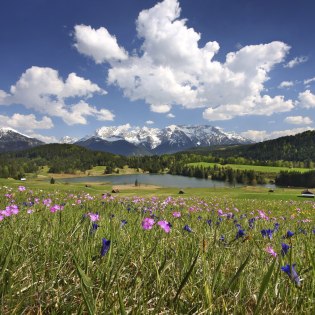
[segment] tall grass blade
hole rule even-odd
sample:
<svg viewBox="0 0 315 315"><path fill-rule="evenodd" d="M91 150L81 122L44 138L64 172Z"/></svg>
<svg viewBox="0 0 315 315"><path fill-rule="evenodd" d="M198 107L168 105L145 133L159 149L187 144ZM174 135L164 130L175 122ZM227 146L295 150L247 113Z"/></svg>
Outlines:
<svg viewBox="0 0 315 315"><path fill-rule="evenodd" d="M255 309L254 314L257 314L259 309L260 304L266 290L270 281L274 268L277 260L275 259L274 259L267 272L263 278L261 286L259 292L259 294L257 302Z"/></svg>
<svg viewBox="0 0 315 315"><path fill-rule="evenodd" d="M191 273L192 273L194 267L196 263L199 256L199 252L198 252L194 260L189 269L185 275L178 289L174 299L173 298L173 302L176 302L177 298L178 298L183 288L187 282Z"/></svg>
<svg viewBox="0 0 315 315"><path fill-rule="evenodd" d="M251 256L251 251L245 260L240 266L235 274L229 283L228 288L229 289L233 287L236 281L240 276L242 272L245 268L249 261Z"/></svg>
<svg viewBox="0 0 315 315"><path fill-rule="evenodd" d="M122 295L120 289L119 284L118 287L118 291L119 301L120 307L120 311L122 315L126 315L127 314L125 308L123 301Z"/></svg>
<svg viewBox="0 0 315 315"><path fill-rule="evenodd" d="M87 275L79 265L75 257L73 255L73 260L76 267L77 272L81 281L81 290L83 297L85 303L88 310L89 315L93 315L95 314L94 307L94 302L92 290L93 283L89 276Z"/></svg>
<svg viewBox="0 0 315 315"><path fill-rule="evenodd" d="M0 275L0 279L1 281L3 277L6 269L7 269L8 265L9 264L13 249L14 240L13 239L10 245L9 249L6 256L5 257L3 261Z"/></svg>

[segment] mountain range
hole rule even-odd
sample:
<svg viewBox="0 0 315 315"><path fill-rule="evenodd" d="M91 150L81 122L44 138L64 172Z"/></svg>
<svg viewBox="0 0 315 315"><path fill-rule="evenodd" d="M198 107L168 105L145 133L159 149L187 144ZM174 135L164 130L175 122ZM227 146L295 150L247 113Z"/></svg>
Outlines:
<svg viewBox="0 0 315 315"><path fill-rule="evenodd" d="M252 143L252 141L234 133L225 132L219 128L207 125L199 125L195 126L187 125L171 125L162 129L143 127L132 127L128 124L119 126L103 127L96 130L94 134L85 137L79 140L66 136L59 141L62 143L71 143L93 150L102 151L129 156L134 155L148 155L173 153L196 147L206 147L220 145L226 145L247 144ZM44 144L44 143L36 139L23 135L12 129L8 128L0 128L0 152L20 150Z"/></svg>
<svg viewBox="0 0 315 315"><path fill-rule="evenodd" d="M120 126L112 127L104 127L97 129L93 135L79 140L75 144L91 149L126 155L146 155L174 153L195 147L206 146L240 144L247 144L253 142L234 133L227 133L216 127L205 125L192 126L188 125L171 125L162 129L143 127L132 127L128 124Z"/></svg>

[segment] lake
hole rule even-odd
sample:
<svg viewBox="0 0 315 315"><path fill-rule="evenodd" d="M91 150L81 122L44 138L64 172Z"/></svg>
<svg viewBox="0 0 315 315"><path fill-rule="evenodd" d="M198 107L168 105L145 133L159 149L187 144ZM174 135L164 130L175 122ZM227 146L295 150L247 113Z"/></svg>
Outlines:
<svg viewBox="0 0 315 315"><path fill-rule="evenodd" d="M79 177L71 178L66 178L59 181L72 183L85 182L99 182L110 183L114 185L120 185L129 184L134 185L135 181L137 180L141 188L141 184L150 185L154 185L162 187L192 188L223 187L232 187L235 186L223 181L217 181L209 179L200 179L192 177L188 177L175 175L165 174L132 174L128 175L118 175L96 176ZM275 185L267 185L263 187L268 187L273 188ZM239 184L234 185L236 186L244 186Z"/></svg>

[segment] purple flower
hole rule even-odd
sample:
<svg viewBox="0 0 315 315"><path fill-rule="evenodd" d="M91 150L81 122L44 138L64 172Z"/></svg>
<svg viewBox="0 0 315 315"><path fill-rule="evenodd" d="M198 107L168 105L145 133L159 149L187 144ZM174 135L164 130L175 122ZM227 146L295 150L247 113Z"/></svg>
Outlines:
<svg viewBox="0 0 315 315"><path fill-rule="evenodd" d="M183 229L184 230L188 232L192 232L192 229L187 225L185 225Z"/></svg>
<svg viewBox="0 0 315 315"><path fill-rule="evenodd" d="M210 219L205 221L207 222L206 223L210 226L211 226L212 222L212 220Z"/></svg>
<svg viewBox="0 0 315 315"><path fill-rule="evenodd" d="M282 256L285 256L287 253L290 247L290 246L285 243L282 243L281 246L282 247L281 252Z"/></svg>
<svg viewBox="0 0 315 315"><path fill-rule="evenodd" d="M160 221L157 223L166 233L169 233L170 231L170 226L168 222L164 220Z"/></svg>
<svg viewBox="0 0 315 315"><path fill-rule="evenodd" d="M26 187L24 186L20 186L19 185L18 190L21 192L26 190Z"/></svg>
<svg viewBox="0 0 315 315"><path fill-rule="evenodd" d="M150 218L144 218L142 222L142 227L143 229L148 230L152 229L153 226L155 222L154 219Z"/></svg>
<svg viewBox="0 0 315 315"><path fill-rule="evenodd" d="M91 221L94 222L99 221L99 214L97 213L90 213L92 212L88 213L88 217L89 216Z"/></svg>
<svg viewBox="0 0 315 315"><path fill-rule="evenodd" d="M50 212L55 213L57 211L63 210L63 207L59 205L55 204L57 205L55 205L50 208Z"/></svg>
<svg viewBox="0 0 315 315"><path fill-rule="evenodd" d="M270 229L265 229L261 230L261 233L264 238L269 237L267 238L272 239L272 235L274 231Z"/></svg>
<svg viewBox="0 0 315 315"><path fill-rule="evenodd" d="M281 266L281 270L285 272L290 278L293 282L295 282L299 287L301 283L300 281L300 278L296 271L294 267L295 267L296 264L294 264L291 266L288 264L282 267Z"/></svg>
<svg viewBox="0 0 315 315"><path fill-rule="evenodd" d="M265 250L265 251L274 257L277 257L277 254L271 246L267 246Z"/></svg>
<svg viewBox="0 0 315 315"><path fill-rule="evenodd" d="M174 212L172 213L173 217L175 217L177 218L181 217L181 213L179 212Z"/></svg>
<svg viewBox="0 0 315 315"><path fill-rule="evenodd" d="M107 238L102 238L102 243L101 254L102 258L108 251L109 250L111 241L106 239Z"/></svg>

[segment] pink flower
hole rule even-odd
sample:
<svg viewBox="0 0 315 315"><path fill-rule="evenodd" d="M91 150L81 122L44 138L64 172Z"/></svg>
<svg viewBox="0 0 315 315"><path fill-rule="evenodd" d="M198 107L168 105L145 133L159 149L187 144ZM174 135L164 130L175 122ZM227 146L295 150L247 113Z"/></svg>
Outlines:
<svg viewBox="0 0 315 315"><path fill-rule="evenodd" d="M153 226L155 222L154 223L154 219L150 218L144 218L142 222L142 225L143 229L148 230L152 229Z"/></svg>
<svg viewBox="0 0 315 315"><path fill-rule="evenodd" d="M181 213L179 212L174 212L172 213L173 217L175 217L177 218L181 217Z"/></svg>
<svg viewBox="0 0 315 315"><path fill-rule="evenodd" d="M218 213L219 216L223 216L224 214L222 209L220 209L219 208Z"/></svg>
<svg viewBox="0 0 315 315"><path fill-rule="evenodd" d="M264 211L260 210L258 210L259 216L261 219L269 220L269 217L266 215Z"/></svg>
<svg viewBox="0 0 315 315"><path fill-rule="evenodd" d="M167 221L163 220L161 222L160 220L157 224L167 233L171 232L170 231L170 225Z"/></svg>
<svg viewBox="0 0 315 315"><path fill-rule="evenodd" d="M94 222L99 221L100 217L99 219L99 214L97 213L88 213L89 216L91 221Z"/></svg>
<svg viewBox="0 0 315 315"><path fill-rule="evenodd" d="M51 206L49 205L53 202L52 201L51 199L45 199L44 201L43 199L43 204L47 206Z"/></svg>
<svg viewBox="0 0 315 315"><path fill-rule="evenodd" d="M54 212L58 211L63 210L63 207L59 205L55 204L57 205L54 205L54 206L50 208L50 212L54 213Z"/></svg>
<svg viewBox="0 0 315 315"><path fill-rule="evenodd" d="M265 249L265 251L274 257L277 257L277 254L271 246L267 246Z"/></svg>
<svg viewBox="0 0 315 315"><path fill-rule="evenodd" d="M26 187L24 186L19 186L18 188L19 192L20 190L21 192L26 190Z"/></svg>
<svg viewBox="0 0 315 315"><path fill-rule="evenodd" d="M33 212L33 210L32 209L28 209L27 212L28 214L32 214Z"/></svg>

